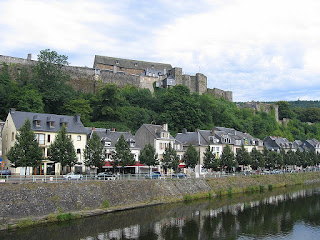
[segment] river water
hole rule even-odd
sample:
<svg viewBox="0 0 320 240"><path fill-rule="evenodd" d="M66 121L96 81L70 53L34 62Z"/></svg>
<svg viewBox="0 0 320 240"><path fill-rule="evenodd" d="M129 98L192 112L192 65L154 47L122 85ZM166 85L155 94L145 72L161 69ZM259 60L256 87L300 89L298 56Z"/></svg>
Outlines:
<svg viewBox="0 0 320 240"><path fill-rule="evenodd" d="M210 239L295 239L320 239L320 185L312 185L290 188L267 190L263 193L241 194L187 203L167 204L113 213L99 216L51 224L30 228L0 232L0 239L26 240L31 239L38 240L48 240L52 239L63 240L84 239L88 240L131 239L147 240L158 239L172 240L181 239L199 239L203 240Z"/></svg>

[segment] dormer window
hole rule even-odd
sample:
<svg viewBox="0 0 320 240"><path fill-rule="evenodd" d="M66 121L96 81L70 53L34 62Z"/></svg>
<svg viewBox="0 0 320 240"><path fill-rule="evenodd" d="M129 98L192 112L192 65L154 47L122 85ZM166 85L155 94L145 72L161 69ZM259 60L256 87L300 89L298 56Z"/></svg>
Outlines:
<svg viewBox="0 0 320 240"><path fill-rule="evenodd" d="M116 64L119 65L119 61L117 60L116 59Z"/></svg>
<svg viewBox="0 0 320 240"><path fill-rule="evenodd" d="M49 126L50 128L54 128L54 122L52 120L50 123L49 121Z"/></svg>
<svg viewBox="0 0 320 240"><path fill-rule="evenodd" d="M105 142L105 146L107 147L111 146L111 142Z"/></svg>
<svg viewBox="0 0 320 240"><path fill-rule="evenodd" d="M35 120L35 125L36 127L40 127L41 125L41 121L39 120Z"/></svg>

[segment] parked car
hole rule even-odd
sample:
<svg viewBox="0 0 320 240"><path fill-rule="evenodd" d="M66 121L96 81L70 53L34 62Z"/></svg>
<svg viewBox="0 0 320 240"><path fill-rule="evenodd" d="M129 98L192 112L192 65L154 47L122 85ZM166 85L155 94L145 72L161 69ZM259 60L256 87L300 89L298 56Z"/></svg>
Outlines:
<svg viewBox="0 0 320 240"><path fill-rule="evenodd" d="M162 178L162 174L161 176L160 172L153 172L147 175L145 175L145 178L148 179L158 179Z"/></svg>
<svg viewBox="0 0 320 240"><path fill-rule="evenodd" d="M105 172L100 172L96 177L96 179L103 180L116 180L117 176L116 178L116 175Z"/></svg>
<svg viewBox="0 0 320 240"><path fill-rule="evenodd" d="M173 173L172 178L177 178L182 179L187 178L187 175L183 173L176 173L178 174L174 174Z"/></svg>
<svg viewBox="0 0 320 240"><path fill-rule="evenodd" d="M11 171L7 169L2 169L4 170L0 170L0 175L4 176L5 175L6 176L11 175Z"/></svg>
<svg viewBox="0 0 320 240"><path fill-rule="evenodd" d="M82 180L83 177L82 174L76 173L70 172L72 173L69 173L65 175L63 175L63 178L67 180Z"/></svg>

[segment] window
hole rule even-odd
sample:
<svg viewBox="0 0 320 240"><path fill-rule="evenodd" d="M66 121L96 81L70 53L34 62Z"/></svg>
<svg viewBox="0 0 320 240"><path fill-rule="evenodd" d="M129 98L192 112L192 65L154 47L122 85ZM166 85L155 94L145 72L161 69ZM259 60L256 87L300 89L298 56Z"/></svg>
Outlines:
<svg viewBox="0 0 320 240"><path fill-rule="evenodd" d="M52 122L49 122L49 124L50 128L54 128L54 122L50 121Z"/></svg>
<svg viewBox="0 0 320 240"><path fill-rule="evenodd" d="M35 120L36 127L40 127L41 125L41 121L39 120Z"/></svg>
<svg viewBox="0 0 320 240"><path fill-rule="evenodd" d="M219 152L220 148L219 150L219 147L216 147L216 151Z"/></svg>
<svg viewBox="0 0 320 240"><path fill-rule="evenodd" d="M47 142L50 143L51 141L51 135L49 133L47 137Z"/></svg>
<svg viewBox="0 0 320 240"><path fill-rule="evenodd" d="M81 154L81 149L77 149L77 154Z"/></svg>
<svg viewBox="0 0 320 240"><path fill-rule="evenodd" d="M67 135L67 136L70 140L72 137L71 135Z"/></svg>
<svg viewBox="0 0 320 240"><path fill-rule="evenodd" d="M38 140L39 145L44 145L45 143L45 134L35 134L36 138L37 142Z"/></svg>
<svg viewBox="0 0 320 240"><path fill-rule="evenodd" d="M61 126L65 126L63 127L67 128L67 124L68 123L65 122L61 123Z"/></svg>
<svg viewBox="0 0 320 240"><path fill-rule="evenodd" d="M14 141L14 136L15 136L14 132L12 132L11 141Z"/></svg>
<svg viewBox="0 0 320 240"><path fill-rule="evenodd" d="M6 134L6 138L5 136L6 141L8 141L8 134Z"/></svg>
<svg viewBox="0 0 320 240"><path fill-rule="evenodd" d="M81 136L79 134L77 137L77 141L81 141Z"/></svg>

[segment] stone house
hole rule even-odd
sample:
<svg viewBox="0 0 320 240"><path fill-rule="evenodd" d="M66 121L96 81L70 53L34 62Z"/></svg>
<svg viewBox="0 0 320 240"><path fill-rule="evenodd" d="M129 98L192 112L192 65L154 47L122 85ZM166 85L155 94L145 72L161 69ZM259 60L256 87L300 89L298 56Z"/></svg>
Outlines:
<svg viewBox="0 0 320 240"><path fill-rule="evenodd" d="M147 144L151 144L155 149L157 154L158 154L158 158L160 162L160 165L158 166L158 170L160 170L162 165L163 154L164 154L166 148L170 145L174 148L176 149L177 153L181 158L183 150L184 149L180 149L182 144L178 142L173 138L168 130L168 124L159 125L149 124L143 124L136 132L135 134L137 147L141 148L141 151Z"/></svg>
<svg viewBox="0 0 320 240"><path fill-rule="evenodd" d="M182 133L178 133L175 138L177 140L181 142L182 142L185 151L188 147L190 145L194 146L197 151L198 151L200 160L199 164L202 166L203 164L204 153L205 153L208 146L210 146L211 151L216 154L217 159L218 157L219 159L222 153L222 145L219 141L212 133L212 131L208 130L198 130L195 132L188 132L185 128Z"/></svg>
<svg viewBox="0 0 320 240"><path fill-rule="evenodd" d="M94 132L99 136L104 147L106 159L105 157L106 164L102 167L105 171L112 171L112 153L115 152L116 147L115 146L122 134L128 144L131 152L134 156L134 157L136 164L132 166L127 166L126 168L127 172L134 173L147 173L149 168L139 163L140 148L136 146L136 139L134 135L133 135L129 132L120 132L115 129L94 128L90 128L88 138L92 138L91 137Z"/></svg>
<svg viewBox="0 0 320 240"><path fill-rule="evenodd" d="M85 148L87 139L86 130L80 120L80 115L72 116L39 113L16 111L15 109L11 109L6 119L3 129L3 139L2 143L4 167L10 169L13 174L19 175L21 172L24 176L25 168L20 167L12 168L10 162L7 158L6 155L10 149L14 144L16 140L16 135L19 134L19 130L28 117L31 123L31 130L33 131L38 142L43 151L43 159L41 165L34 169L27 167L27 175L56 175L60 174L61 166L59 163L55 163L47 159L48 153L48 148L55 139L62 125L66 126L68 136L72 139L78 160L78 164L72 167L70 171L81 173L85 172L85 169L83 152Z"/></svg>

